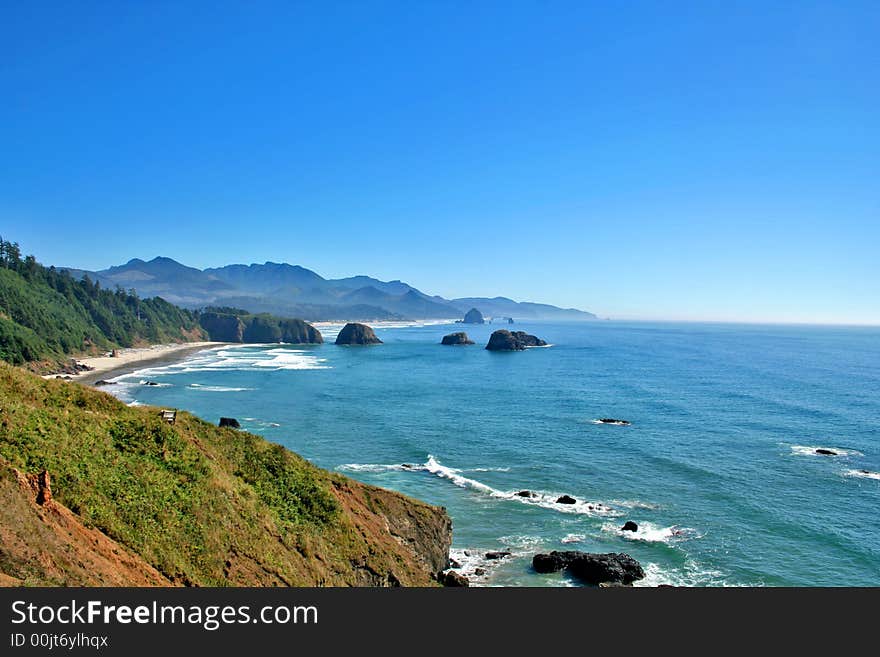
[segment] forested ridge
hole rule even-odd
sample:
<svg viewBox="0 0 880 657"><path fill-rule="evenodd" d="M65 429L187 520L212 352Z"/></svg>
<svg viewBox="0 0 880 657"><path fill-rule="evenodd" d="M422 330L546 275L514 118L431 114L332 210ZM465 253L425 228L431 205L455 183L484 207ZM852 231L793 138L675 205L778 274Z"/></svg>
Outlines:
<svg viewBox="0 0 880 657"><path fill-rule="evenodd" d="M158 297L142 299L133 290L105 289L87 276L76 280L67 270L43 266L31 255L22 257L19 244L0 238L0 359L15 364L58 361L71 354L94 353L115 348L166 342L199 340L205 337L196 312L180 308Z"/></svg>

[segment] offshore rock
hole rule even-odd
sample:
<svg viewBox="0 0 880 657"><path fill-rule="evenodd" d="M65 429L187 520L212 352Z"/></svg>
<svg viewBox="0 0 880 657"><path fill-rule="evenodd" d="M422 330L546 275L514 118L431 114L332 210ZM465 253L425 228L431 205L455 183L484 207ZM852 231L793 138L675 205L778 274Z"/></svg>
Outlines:
<svg viewBox="0 0 880 657"><path fill-rule="evenodd" d="M343 328L337 337L335 344L340 345L363 345L382 344L382 342L375 334L372 328L366 325L358 323L348 323Z"/></svg>
<svg viewBox="0 0 880 657"><path fill-rule="evenodd" d="M523 350L527 347L542 346L546 346L547 343L543 340L534 336L521 331L512 332L504 329L493 332L486 347L487 350L498 351L514 351Z"/></svg>
<svg viewBox="0 0 880 657"><path fill-rule="evenodd" d="M443 337L441 343L443 345L472 345L474 343L465 332L454 332L456 333L449 334Z"/></svg>

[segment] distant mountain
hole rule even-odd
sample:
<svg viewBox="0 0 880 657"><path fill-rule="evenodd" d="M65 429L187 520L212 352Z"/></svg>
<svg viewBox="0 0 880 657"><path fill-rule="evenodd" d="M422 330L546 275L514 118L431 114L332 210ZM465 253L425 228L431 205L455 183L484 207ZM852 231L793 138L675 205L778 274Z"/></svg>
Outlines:
<svg viewBox="0 0 880 657"><path fill-rule="evenodd" d="M449 300L436 296L430 296L399 280L383 281L363 275L339 279L326 279L315 272L300 266L284 263L236 264L202 270L186 266L169 258L159 257L149 261L138 259L97 272L68 269L77 278L87 275L105 288L135 289L141 297L159 296L173 303L190 308L200 308L208 305L246 308L250 312L300 318L312 321L323 320L445 319L459 318L473 306L487 317L508 317L524 319L558 319L581 320L596 319L594 314L575 309L563 309L551 305L516 301L503 297L489 299L473 297Z"/></svg>

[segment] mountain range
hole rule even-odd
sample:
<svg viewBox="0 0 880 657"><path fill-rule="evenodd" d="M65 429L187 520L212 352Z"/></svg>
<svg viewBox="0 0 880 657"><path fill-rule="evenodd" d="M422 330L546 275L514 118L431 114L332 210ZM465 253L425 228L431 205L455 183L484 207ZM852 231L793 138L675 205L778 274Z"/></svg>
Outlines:
<svg viewBox="0 0 880 657"><path fill-rule="evenodd" d="M168 257L157 257L149 261L135 258L124 264L97 272L67 268L74 277L88 276L106 288L134 289L141 298L159 296L167 301L188 308L219 306L242 308L254 313L266 312L281 316L302 318L310 321L335 320L451 319L459 317L475 306L487 317L510 317L516 319L588 320L597 318L594 314L573 308L566 309L546 304L514 301L504 297L487 298L471 297L452 299L429 295L399 280L383 281L364 275L338 279L326 279L315 272L297 265L270 262L249 265L235 264L202 270L184 265Z"/></svg>

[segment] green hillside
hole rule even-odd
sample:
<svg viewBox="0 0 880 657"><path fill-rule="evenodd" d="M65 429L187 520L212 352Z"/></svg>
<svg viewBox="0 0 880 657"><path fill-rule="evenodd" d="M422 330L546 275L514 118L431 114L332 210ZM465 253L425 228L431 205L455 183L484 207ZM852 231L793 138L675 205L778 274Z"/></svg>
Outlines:
<svg viewBox="0 0 880 657"><path fill-rule="evenodd" d="M68 272L39 264L32 255L22 258L17 244L0 239L0 359L15 364L38 362L52 363L72 354L93 353L117 347L128 347L152 343L196 340L205 337L195 313L177 307L160 298L142 299L135 294L122 289L106 290L86 276L79 280L73 278Z"/></svg>

